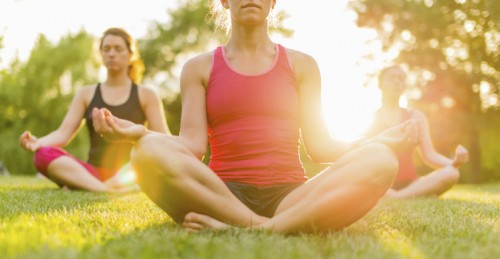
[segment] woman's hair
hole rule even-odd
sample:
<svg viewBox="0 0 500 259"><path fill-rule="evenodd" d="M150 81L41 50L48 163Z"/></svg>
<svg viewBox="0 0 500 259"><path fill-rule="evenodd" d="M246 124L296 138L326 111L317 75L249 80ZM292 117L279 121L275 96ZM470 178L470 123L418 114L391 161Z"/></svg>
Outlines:
<svg viewBox="0 0 500 259"><path fill-rule="evenodd" d="M142 80L142 78L145 68L138 49L137 42L124 30L120 28L110 28L104 32L99 45L99 49L102 50L102 46L104 38L109 35L120 36L125 42L128 50L131 54L131 58L128 71L129 76L134 83L140 83Z"/></svg>
<svg viewBox="0 0 500 259"><path fill-rule="evenodd" d="M220 0L207 0L209 1L209 5L210 13L215 24L217 28L221 28L228 33L230 32L231 27L231 23L229 11L224 8L220 2ZM277 15L271 9L271 11L268 17L267 17L269 25L274 26L276 25L277 21Z"/></svg>

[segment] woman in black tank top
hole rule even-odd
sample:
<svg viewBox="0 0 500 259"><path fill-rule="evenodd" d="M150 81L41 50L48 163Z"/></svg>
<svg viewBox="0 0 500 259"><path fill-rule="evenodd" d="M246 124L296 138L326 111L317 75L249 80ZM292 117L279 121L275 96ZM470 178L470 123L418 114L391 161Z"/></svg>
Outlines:
<svg viewBox="0 0 500 259"><path fill-rule="evenodd" d="M129 161L132 145L124 141L107 141L94 131L92 116L92 110L104 108L116 114L120 114L121 118L137 124L146 124L150 130L161 132L168 132L161 102L153 90L145 87L138 87L136 83L140 82L144 68L133 40L127 32L118 28L110 28L104 32L100 45L100 52L107 70L107 79L102 83L95 85L81 88L75 96L63 121L58 129L40 138L36 137L26 130L20 137L20 145L25 149L35 153L34 159L35 165L38 171L60 186L68 188L102 192L107 191L125 191L131 186L125 187L117 175L121 168L126 166ZM61 148L67 144L80 128L82 120L84 118L89 132L90 146L87 163L74 157Z"/></svg>

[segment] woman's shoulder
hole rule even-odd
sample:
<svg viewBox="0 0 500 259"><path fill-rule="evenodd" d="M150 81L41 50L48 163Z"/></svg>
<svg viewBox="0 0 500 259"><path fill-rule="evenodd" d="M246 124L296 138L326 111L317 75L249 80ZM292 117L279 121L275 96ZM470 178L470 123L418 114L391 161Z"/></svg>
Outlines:
<svg viewBox="0 0 500 259"><path fill-rule="evenodd" d="M157 94L156 90L153 88L149 86L139 85L137 85L138 92L140 97L143 96L147 98L156 98Z"/></svg>
<svg viewBox="0 0 500 259"><path fill-rule="evenodd" d="M209 51L190 58L183 66L181 74L181 89L192 84L194 81L197 85L200 81L205 87L208 83L213 64L213 51ZM191 83L185 83L190 81Z"/></svg>
<svg viewBox="0 0 500 259"><path fill-rule="evenodd" d="M418 109L414 108L406 108L407 113L409 114L411 118L416 119L425 119L426 117L424 113Z"/></svg>
<svg viewBox="0 0 500 259"><path fill-rule="evenodd" d="M292 62L311 62L316 63L316 60L310 55L304 52L297 50L285 47L283 48L286 50L287 54L290 58Z"/></svg>
<svg viewBox="0 0 500 259"><path fill-rule="evenodd" d="M81 87L77 90L74 98L86 101L87 103L90 102L91 98L93 97L98 84L90 84L92 85L88 85Z"/></svg>
<svg viewBox="0 0 500 259"><path fill-rule="evenodd" d="M189 67L209 66L212 64L213 56L213 51L208 51L190 58L190 59L186 60L188 61L184 64L184 68Z"/></svg>
<svg viewBox="0 0 500 259"><path fill-rule="evenodd" d="M298 50L287 48L285 48L289 61L292 66L293 70L297 73L301 73L302 72L306 73L313 72L313 71L318 70L318 65L315 59L315 58L308 54Z"/></svg>
<svg viewBox="0 0 500 259"><path fill-rule="evenodd" d="M298 50L293 49L285 48L291 66L293 71L296 76L297 80L301 81L301 80L309 78L319 78L319 68L317 63L315 59L310 55Z"/></svg>

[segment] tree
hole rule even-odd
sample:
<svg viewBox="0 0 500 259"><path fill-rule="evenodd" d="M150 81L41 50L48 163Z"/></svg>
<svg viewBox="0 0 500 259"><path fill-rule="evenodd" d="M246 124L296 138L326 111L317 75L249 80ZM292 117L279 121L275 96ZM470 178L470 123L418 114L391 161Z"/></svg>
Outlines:
<svg viewBox="0 0 500 259"><path fill-rule="evenodd" d="M466 139L471 156L471 162L467 170L468 180L475 182L479 181L481 169L481 155L480 137L481 117L485 111L498 108L500 104L498 96L500 87L500 2L494 0L353 0L349 3L358 15L357 22L359 26L376 29L382 41L385 50L397 48L400 52L395 62L407 65L417 79L414 85L421 97L413 101L429 115L433 128L441 130L435 132L438 142L438 149L453 148L451 144Z"/></svg>
<svg viewBox="0 0 500 259"><path fill-rule="evenodd" d="M21 149L18 144L18 137L25 130L29 129L36 135L44 135L58 127L62 120L76 89L95 80L97 76L97 64L93 57L93 37L82 31L78 34L65 36L55 45L47 40L44 36L40 35L32 51L28 61L24 63L15 59L2 74L0 81L1 88L0 93L0 111L1 115L0 120L0 139L4 140L0 148L0 160L4 160L8 168L16 168L9 171L21 174L28 174L33 172L32 157L29 153ZM84 157L85 143L85 136L80 134L69 148L80 157Z"/></svg>

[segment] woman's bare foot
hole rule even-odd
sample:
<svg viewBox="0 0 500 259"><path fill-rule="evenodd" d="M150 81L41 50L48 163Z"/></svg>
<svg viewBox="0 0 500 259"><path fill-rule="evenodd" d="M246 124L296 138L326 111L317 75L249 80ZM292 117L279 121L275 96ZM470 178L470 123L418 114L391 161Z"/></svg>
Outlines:
<svg viewBox="0 0 500 259"><path fill-rule="evenodd" d="M231 228L232 226L215 219L209 216L192 212L185 215L184 221L182 225L187 231L195 233L205 229L210 230L223 230Z"/></svg>

